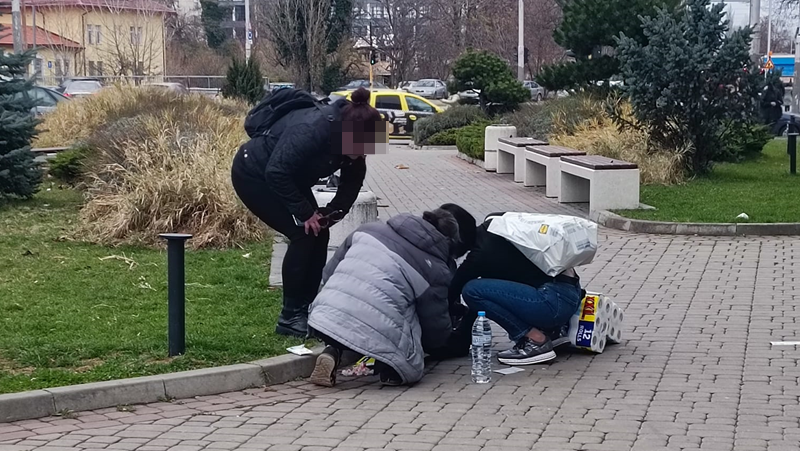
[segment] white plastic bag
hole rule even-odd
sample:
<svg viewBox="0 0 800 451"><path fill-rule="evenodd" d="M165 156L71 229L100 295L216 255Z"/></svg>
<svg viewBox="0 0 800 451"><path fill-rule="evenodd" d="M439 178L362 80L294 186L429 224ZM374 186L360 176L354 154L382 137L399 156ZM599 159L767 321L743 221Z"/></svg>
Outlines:
<svg viewBox="0 0 800 451"><path fill-rule="evenodd" d="M570 268L591 262L597 250L597 225L590 221L573 216L510 212L494 218L488 228L489 232L507 239L541 270L550 276L553 277Z"/></svg>

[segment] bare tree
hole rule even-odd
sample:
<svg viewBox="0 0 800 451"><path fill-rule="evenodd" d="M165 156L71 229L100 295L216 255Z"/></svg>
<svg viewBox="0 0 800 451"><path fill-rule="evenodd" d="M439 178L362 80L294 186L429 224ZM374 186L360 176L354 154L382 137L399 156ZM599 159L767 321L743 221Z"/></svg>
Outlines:
<svg viewBox="0 0 800 451"><path fill-rule="evenodd" d="M294 80L312 90L320 86L322 74L327 62L328 26L330 14L330 0L264 0L263 8L269 12L257 25L266 39L272 43L270 54L265 55L272 58L273 62L287 69Z"/></svg>
<svg viewBox="0 0 800 451"><path fill-rule="evenodd" d="M409 78L414 72L417 65L420 49L425 42L426 35L425 31L430 22L430 1L422 0L374 0L370 11L360 11L354 19L365 25L356 28L358 40L377 50L379 54L384 55L389 62L390 83L394 85Z"/></svg>
<svg viewBox="0 0 800 451"><path fill-rule="evenodd" d="M114 76L148 76L164 73L164 63L165 28L163 20L164 11L156 8L149 2L125 0L103 0L101 4L90 7L101 13L96 15L102 29L102 39L106 41L97 46L103 62Z"/></svg>

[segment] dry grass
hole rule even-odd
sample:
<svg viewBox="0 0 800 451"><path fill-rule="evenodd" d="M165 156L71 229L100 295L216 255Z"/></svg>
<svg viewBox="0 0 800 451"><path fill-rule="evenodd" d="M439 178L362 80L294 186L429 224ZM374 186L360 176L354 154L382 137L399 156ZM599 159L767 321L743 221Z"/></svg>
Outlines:
<svg viewBox="0 0 800 451"><path fill-rule="evenodd" d="M81 239L107 244L156 244L160 232L178 232L194 234L190 244L195 247L226 247L246 241L264 239L267 230L238 201L230 181L230 166L236 150L247 138L242 125L248 107L241 104L215 101L198 95L181 96L155 89L114 87L86 99L69 102L47 118L37 146L64 145L76 141L85 143L90 150L87 163L86 202L81 212Z"/></svg>
<svg viewBox="0 0 800 451"><path fill-rule="evenodd" d="M607 114L594 116L576 125L571 122L567 113L558 113L553 118L553 127L554 133L550 138L551 143L584 151L590 154L600 155L635 163L639 166L641 183L646 184L671 185L683 182L685 177L683 159L685 152L668 152L655 148L645 131L628 128L620 129ZM621 111L623 119L634 122L630 104L621 104ZM598 102L597 108L603 108ZM593 102L587 98L586 102Z"/></svg>

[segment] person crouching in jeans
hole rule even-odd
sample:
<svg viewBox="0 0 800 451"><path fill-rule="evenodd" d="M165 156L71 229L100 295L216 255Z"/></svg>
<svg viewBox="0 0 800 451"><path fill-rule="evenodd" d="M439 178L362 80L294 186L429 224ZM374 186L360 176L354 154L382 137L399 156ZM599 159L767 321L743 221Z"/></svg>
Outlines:
<svg viewBox="0 0 800 451"><path fill-rule="evenodd" d="M511 243L504 238L489 232L488 228L494 215L490 215L484 223L478 227L475 245L457 271L449 290L449 301L452 306L460 305L460 297L464 299L469 311L448 341L448 345L434 353L434 357L443 358L467 355L470 346L471 328L479 311L485 311L487 317L501 326L515 343L514 348L497 353L499 362L509 365L528 365L550 361L556 357L553 340L578 309L581 300L585 294L581 287L579 278L574 269L569 269L554 277L549 276L541 270Z"/></svg>

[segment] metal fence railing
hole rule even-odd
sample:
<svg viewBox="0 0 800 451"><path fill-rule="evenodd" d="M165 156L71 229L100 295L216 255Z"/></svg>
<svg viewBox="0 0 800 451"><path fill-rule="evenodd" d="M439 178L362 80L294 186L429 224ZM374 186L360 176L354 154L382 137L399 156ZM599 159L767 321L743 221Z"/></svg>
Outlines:
<svg viewBox="0 0 800 451"><path fill-rule="evenodd" d="M100 80L105 85L120 83L135 85L139 85L151 83L181 83L192 91L205 92L217 92L223 88L226 76L189 75L155 75L153 76L100 76L92 77ZM65 80L72 76L39 76L36 80L38 85L47 86L58 86ZM269 86L270 81L268 77L264 77L265 86Z"/></svg>

